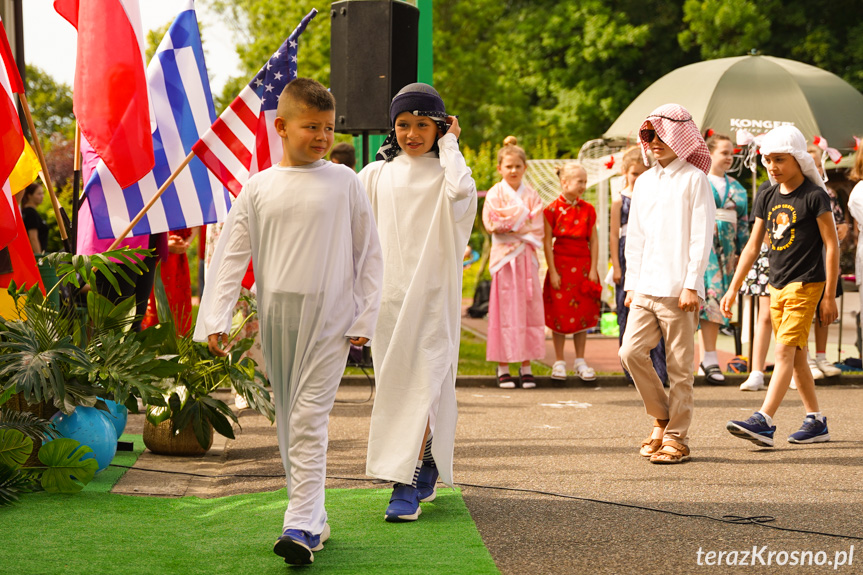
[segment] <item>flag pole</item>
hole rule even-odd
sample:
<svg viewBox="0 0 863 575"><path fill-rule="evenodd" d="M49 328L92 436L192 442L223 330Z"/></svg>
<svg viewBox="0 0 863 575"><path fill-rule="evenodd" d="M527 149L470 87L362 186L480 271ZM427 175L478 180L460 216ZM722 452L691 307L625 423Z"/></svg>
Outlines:
<svg viewBox="0 0 863 575"><path fill-rule="evenodd" d="M75 251L72 253L77 253L78 221L78 214L80 206L81 171L82 167L81 156L81 137L79 125L76 118L75 127L74 154L73 167L73 187L72 210L72 243Z"/></svg>
<svg viewBox="0 0 863 575"><path fill-rule="evenodd" d="M60 211L60 206L52 183L39 138L35 128L28 102L25 94L23 92L18 94L39 161L42 168L42 177L48 191L56 218L60 229L60 235L67 252L72 253L71 244L69 240L65 224Z"/></svg>
<svg viewBox="0 0 863 575"><path fill-rule="evenodd" d="M164 192L195 156L195 152L190 152L180 165L174 171L149 201L121 234L114 241L107 251L114 250L131 231L156 202Z"/></svg>

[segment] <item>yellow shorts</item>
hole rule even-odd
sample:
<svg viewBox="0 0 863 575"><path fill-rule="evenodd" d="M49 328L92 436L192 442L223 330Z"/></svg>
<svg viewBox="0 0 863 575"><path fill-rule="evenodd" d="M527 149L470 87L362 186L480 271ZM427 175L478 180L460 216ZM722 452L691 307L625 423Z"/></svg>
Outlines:
<svg viewBox="0 0 863 575"><path fill-rule="evenodd" d="M770 296L770 313L773 330L776 341L784 345L805 348L808 344L808 338L811 324L826 282L816 282L810 283L794 282L779 290L768 284Z"/></svg>

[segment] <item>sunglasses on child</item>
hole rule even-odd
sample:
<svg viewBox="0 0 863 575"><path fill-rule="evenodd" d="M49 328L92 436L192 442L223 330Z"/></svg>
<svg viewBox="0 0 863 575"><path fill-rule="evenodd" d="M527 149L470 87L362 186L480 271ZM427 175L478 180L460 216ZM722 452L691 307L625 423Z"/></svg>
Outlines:
<svg viewBox="0 0 863 575"><path fill-rule="evenodd" d="M654 139L658 139L661 143L663 141L656 135L656 131L652 129L643 129L639 131L640 139L646 143L651 143Z"/></svg>

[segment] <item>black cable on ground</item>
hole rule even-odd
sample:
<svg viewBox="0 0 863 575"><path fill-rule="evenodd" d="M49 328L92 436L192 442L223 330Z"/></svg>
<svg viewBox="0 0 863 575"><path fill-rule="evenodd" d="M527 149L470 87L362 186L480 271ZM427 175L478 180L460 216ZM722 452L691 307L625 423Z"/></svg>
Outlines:
<svg viewBox="0 0 863 575"><path fill-rule="evenodd" d="M373 398L374 394L375 386L374 382L365 367L359 364L358 366L366 377L369 384L369 395L366 399L358 401L352 400L344 400L336 399L335 402L337 403L354 404L361 404L368 403Z"/></svg>
<svg viewBox="0 0 863 575"><path fill-rule="evenodd" d="M720 518L702 514L685 513L633 504L591 498L534 489L464 483L455 483L459 487L471 487L481 489L516 492L555 497L659 513L686 518L703 519L733 525L753 525L787 532L863 541L863 537L784 527L768 524L777 520L775 517L767 515L745 517L734 515L725 515ZM173 474L213 479L228 478L284 478L282 474L277 475L269 474L232 474L210 475L186 472L141 468L115 464L109 466L140 471ZM376 479L338 476L325 476L328 479L375 483L381 481Z"/></svg>

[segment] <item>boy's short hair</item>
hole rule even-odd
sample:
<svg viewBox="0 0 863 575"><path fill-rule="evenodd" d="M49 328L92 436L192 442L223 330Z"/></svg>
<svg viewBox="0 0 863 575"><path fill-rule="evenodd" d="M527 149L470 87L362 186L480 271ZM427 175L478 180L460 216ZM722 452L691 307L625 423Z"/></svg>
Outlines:
<svg viewBox="0 0 863 575"><path fill-rule="evenodd" d="M356 164L356 155L354 146L345 142L340 142L333 147L330 153L330 160L347 166L353 169Z"/></svg>
<svg viewBox="0 0 863 575"><path fill-rule="evenodd" d="M310 78L297 78L286 85L279 97L277 108L277 117L288 118L295 111L301 108L308 110L326 111L335 110L335 98L322 84Z"/></svg>
<svg viewBox="0 0 863 575"><path fill-rule="evenodd" d="M556 168L555 172L559 179L569 178L575 174L576 171L582 171L587 178L587 171L582 164L576 161L568 161L564 164Z"/></svg>

